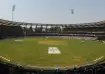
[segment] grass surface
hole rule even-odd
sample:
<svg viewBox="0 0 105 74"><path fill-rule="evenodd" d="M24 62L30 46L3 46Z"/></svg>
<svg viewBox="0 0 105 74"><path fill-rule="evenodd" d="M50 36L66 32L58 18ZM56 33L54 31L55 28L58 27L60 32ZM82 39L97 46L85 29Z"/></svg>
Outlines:
<svg viewBox="0 0 105 74"><path fill-rule="evenodd" d="M85 40L83 41L85 42L80 42L84 40L70 39L56 38L47 38L49 39L41 38L25 38L20 40L23 40L23 42L17 42L13 40L18 40L16 39L0 40L0 56L2 56L6 58L12 60L9 62L14 63L19 63L23 65L41 66L52 67L65 66L82 65L86 64L87 62L89 63L93 63L94 60L102 56L105 56L105 45L104 43L96 42L98 41ZM48 54L48 47L57 47L61 52L61 54Z"/></svg>

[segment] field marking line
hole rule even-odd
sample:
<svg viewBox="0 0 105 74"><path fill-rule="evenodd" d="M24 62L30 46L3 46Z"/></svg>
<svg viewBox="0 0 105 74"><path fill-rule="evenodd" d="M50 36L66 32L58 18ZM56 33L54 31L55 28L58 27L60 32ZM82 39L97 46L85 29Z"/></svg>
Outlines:
<svg viewBox="0 0 105 74"><path fill-rule="evenodd" d="M10 60L2 56L0 56L0 58L2 58L7 61L11 61Z"/></svg>
<svg viewBox="0 0 105 74"><path fill-rule="evenodd" d="M94 62L95 62L105 57L103 56L101 56L101 57L94 60Z"/></svg>

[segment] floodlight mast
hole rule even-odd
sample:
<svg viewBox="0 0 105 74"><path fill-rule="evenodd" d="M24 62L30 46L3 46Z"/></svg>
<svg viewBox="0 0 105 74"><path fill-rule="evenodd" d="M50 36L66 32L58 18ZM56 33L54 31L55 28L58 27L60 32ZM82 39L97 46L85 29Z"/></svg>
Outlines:
<svg viewBox="0 0 105 74"><path fill-rule="evenodd" d="M12 13L12 22L14 17L13 16L13 10Z"/></svg>
<svg viewBox="0 0 105 74"><path fill-rule="evenodd" d="M17 6L13 5L12 8L12 21L14 21L14 15L15 7Z"/></svg>
<svg viewBox="0 0 105 74"><path fill-rule="evenodd" d="M74 9L70 9L69 7L70 14L73 15L74 13ZM70 36L73 36L69 34L69 38L70 40Z"/></svg>

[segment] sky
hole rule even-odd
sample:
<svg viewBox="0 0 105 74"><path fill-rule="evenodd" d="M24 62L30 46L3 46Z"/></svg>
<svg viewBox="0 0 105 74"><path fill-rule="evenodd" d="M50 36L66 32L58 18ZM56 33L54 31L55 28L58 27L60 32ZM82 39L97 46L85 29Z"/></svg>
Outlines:
<svg viewBox="0 0 105 74"><path fill-rule="evenodd" d="M0 0L0 19L11 20L12 20L12 6L15 5L16 5L16 7L14 13L14 21L21 22L37 23L50 24L66 24L83 23L96 22L105 20L105 0ZM70 8L74 10L74 14L71 14Z"/></svg>

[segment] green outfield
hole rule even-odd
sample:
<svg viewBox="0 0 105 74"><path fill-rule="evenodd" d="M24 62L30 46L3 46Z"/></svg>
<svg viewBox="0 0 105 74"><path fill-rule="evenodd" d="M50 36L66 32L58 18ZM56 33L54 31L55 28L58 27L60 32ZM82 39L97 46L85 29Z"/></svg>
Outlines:
<svg viewBox="0 0 105 74"><path fill-rule="evenodd" d="M15 63L18 64L18 63L22 65L38 66L43 67L57 67L68 66L79 65L83 65L88 63L92 63L96 62L104 58L105 54L105 44L100 42L90 40L76 39L71 39L55 38L22 38L18 39L12 39L0 40L0 53L1 59L3 59L2 56L3 57L10 60L9 62L11 63ZM59 54L48 54L48 48L50 47L57 47L61 53ZM100 57L101 59L99 59ZM97 59L99 60L96 60ZM97 61L94 61L95 60Z"/></svg>

